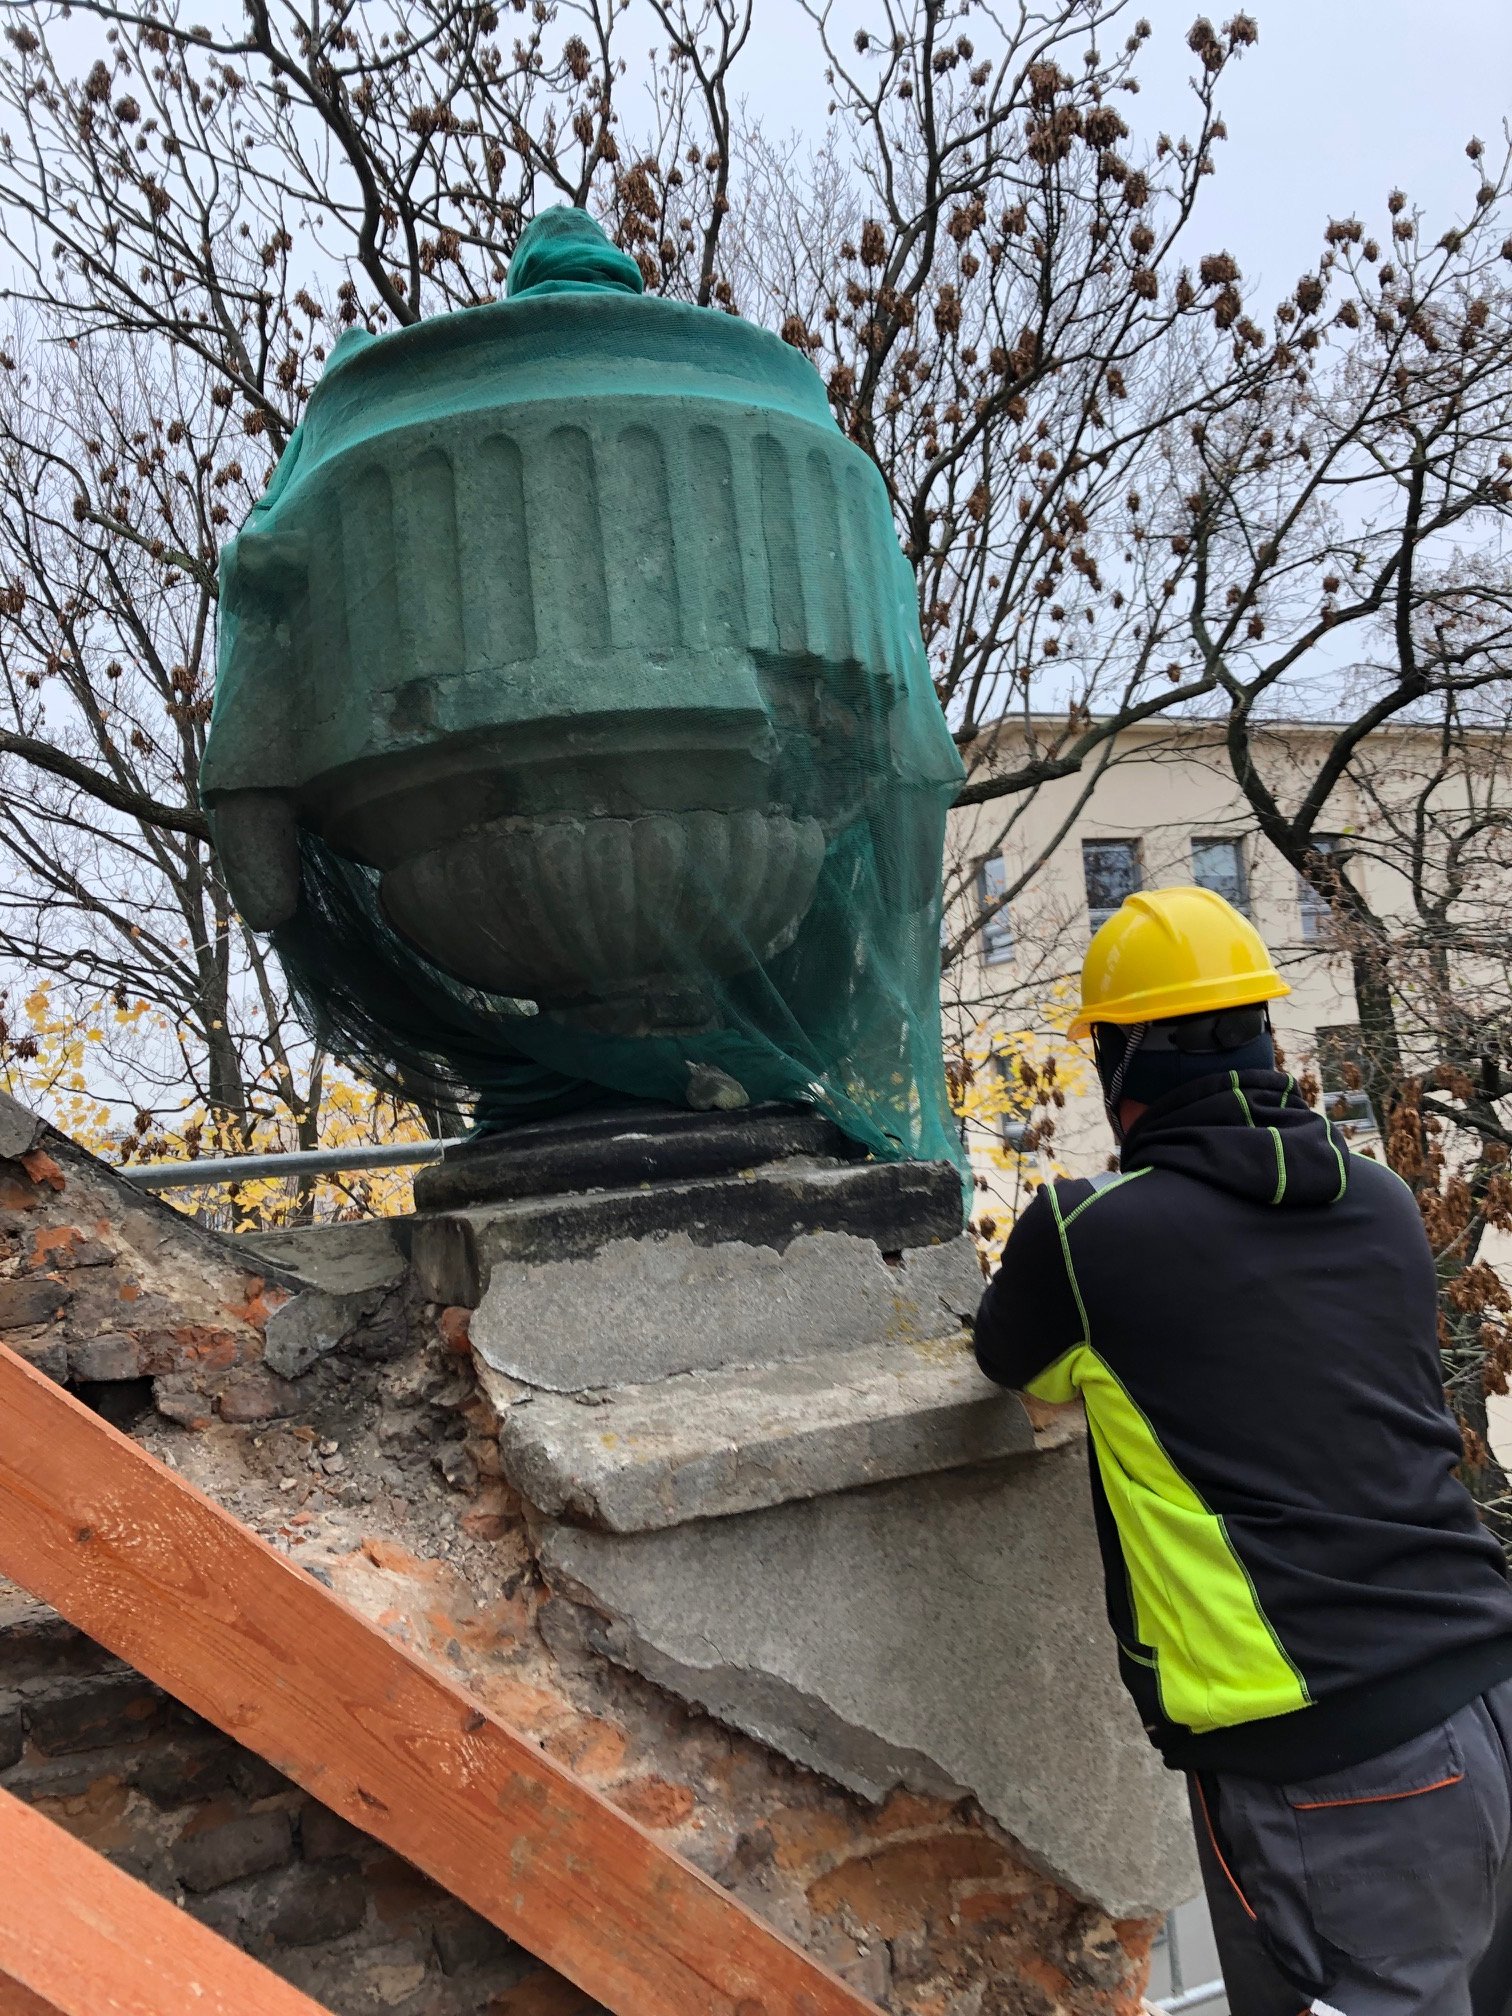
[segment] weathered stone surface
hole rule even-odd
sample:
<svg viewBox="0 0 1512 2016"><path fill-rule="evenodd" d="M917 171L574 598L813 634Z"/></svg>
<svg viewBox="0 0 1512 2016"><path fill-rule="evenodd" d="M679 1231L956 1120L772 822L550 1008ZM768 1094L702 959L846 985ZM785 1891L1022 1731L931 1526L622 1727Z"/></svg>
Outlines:
<svg viewBox="0 0 1512 2016"><path fill-rule="evenodd" d="M58 1383L65 1383L69 1375L67 1338L61 1328L49 1327L7 1333L4 1337L5 1345L47 1377Z"/></svg>
<svg viewBox="0 0 1512 2016"><path fill-rule="evenodd" d="M528 1125L449 1147L443 1160L416 1175L414 1192L419 1211L452 1210L507 1199L635 1186L650 1182L689 1180L760 1166L790 1156L821 1156L857 1161L861 1154L825 1116L804 1107L762 1107L716 1115L648 1104L616 1113L596 1111Z"/></svg>
<svg viewBox="0 0 1512 2016"><path fill-rule="evenodd" d="M172 1856L174 1873L186 1889L197 1892L207 1891L281 1866L291 1859L294 1843L288 1814L274 1810L247 1814L202 1828L190 1827L177 1843Z"/></svg>
<svg viewBox="0 0 1512 2016"><path fill-rule="evenodd" d="M518 1946L490 1922L464 1907L457 1906L438 1919L433 1931L438 1960L444 1973L452 1976L464 1970L504 1961L520 1953Z"/></svg>
<svg viewBox="0 0 1512 2016"><path fill-rule="evenodd" d="M67 1755L119 1742L142 1740L165 1720L167 1706L164 1695L132 1671L98 1675L51 1686L45 1696L27 1706L26 1717L32 1741L45 1756Z"/></svg>
<svg viewBox="0 0 1512 2016"><path fill-rule="evenodd" d="M962 1203L958 1171L944 1163L870 1163L831 1165L794 1158L735 1176L579 1195L517 1200L473 1210L417 1217L413 1222L411 1253L416 1284L427 1298L441 1304L478 1307L495 1266L590 1259L614 1244L676 1232L696 1246L711 1247L739 1242L781 1250L805 1234L829 1230L869 1241L885 1254L955 1240L962 1230Z"/></svg>
<svg viewBox="0 0 1512 2016"><path fill-rule="evenodd" d="M0 1159L18 1160L36 1145L42 1130L42 1124L39 1119L7 1094L0 1092Z"/></svg>
<svg viewBox="0 0 1512 2016"><path fill-rule="evenodd" d="M1179 1780L1160 1765L1115 1674L1082 1453L1069 1449L1025 1463L882 1486L651 1534L619 1537L559 1525L546 1536L541 1557L550 1584L600 1615L593 1646L796 1759L875 1799L899 1782L924 1792L971 1793L1053 1877L1122 1918L1166 1910L1198 1887Z"/></svg>
<svg viewBox="0 0 1512 2016"><path fill-rule="evenodd" d="M300 1822L302 1854L307 1862L356 1855L369 1845L369 1838L342 1818L320 1803L312 1801L303 1811Z"/></svg>
<svg viewBox="0 0 1512 2016"><path fill-rule="evenodd" d="M24 1734L22 1717L19 1705L0 1702L0 1772L10 1770L22 1757L24 1746Z"/></svg>
<svg viewBox="0 0 1512 2016"><path fill-rule="evenodd" d="M501 1417L500 1451L506 1477L535 1507L617 1532L644 1531L1035 1451L1036 1433L1021 1401L981 1376L965 1335L912 1344L892 1343L747 1370L705 1373L614 1389L592 1409L567 1396L540 1394L527 1406L511 1405Z"/></svg>
<svg viewBox="0 0 1512 2016"><path fill-rule="evenodd" d="M8 1684L45 1676L53 1682L78 1673L117 1669L110 1655L56 1613L7 1580L0 1578L0 1673Z"/></svg>
<svg viewBox="0 0 1512 2016"><path fill-rule="evenodd" d="M735 1239L708 1247L680 1231L655 1239L617 1243L591 1259L496 1263L470 1329L475 1357L498 1372L559 1392L644 1382L696 1369L788 1361L825 1351L895 1342L920 1342L955 1332L980 1298L981 1278L971 1241L960 1235L939 1246L916 1246L890 1265L872 1240L847 1233L823 1230L792 1239L783 1249Z"/></svg>
<svg viewBox="0 0 1512 2016"><path fill-rule="evenodd" d="M46 1323L67 1304L71 1292L63 1283L42 1277L0 1279L0 1331Z"/></svg>
<svg viewBox="0 0 1512 2016"><path fill-rule="evenodd" d="M214 1418L211 1400L192 1376L186 1373L174 1373L156 1377L153 1383L154 1404L162 1416L178 1425L198 1431L208 1428Z"/></svg>
<svg viewBox="0 0 1512 2016"><path fill-rule="evenodd" d="M143 1376L147 1369L147 1354L141 1341L128 1333L112 1332L71 1345L68 1352L70 1374L73 1379L84 1382L105 1382L131 1380Z"/></svg>
<svg viewBox="0 0 1512 2016"><path fill-rule="evenodd" d="M321 1358L340 1346L372 1313L382 1295L382 1288L337 1294L311 1286L271 1313L266 1327L264 1361L271 1370L286 1379L297 1379Z"/></svg>
<svg viewBox="0 0 1512 2016"><path fill-rule="evenodd" d="M234 1243L253 1260L276 1268L336 1297L354 1295L395 1285L403 1278L406 1261L402 1241L408 1232L406 1219L368 1219L350 1223L336 1223L243 1234Z"/></svg>
<svg viewBox="0 0 1512 2016"><path fill-rule="evenodd" d="M234 1754L230 1769L233 1786L242 1797L250 1801L260 1800L287 1790L288 1782L280 1772L266 1760L249 1751L239 1750Z"/></svg>
<svg viewBox="0 0 1512 2016"><path fill-rule="evenodd" d="M305 1946L340 1937L355 1930L366 1918L368 1901L367 1888L357 1873L332 1867L317 1871L299 1871L290 1878L282 1896L276 1900L260 1927L261 1937L275 1946Z"/></svg>
<svg viewBox="0 0 1512 2016"><path fill-rule="evenodd" d="M284 1417L297 1411L299 1400L297 1389L288 1381L263 1368L249 1368L235 1373L223 1386L219 1396L219 1412L224 1421L236 1423L252 1423Z"/></svg>
<svg viewBox="0 0 1512 2016"><path fill-rule="evenodd" d="M160 1739L147 1747L131 1772L131 1783L157 1805L164 1808L181 1807L219 1794L230 1788L234 1748L217 1732L192 1727Z"/></svg>

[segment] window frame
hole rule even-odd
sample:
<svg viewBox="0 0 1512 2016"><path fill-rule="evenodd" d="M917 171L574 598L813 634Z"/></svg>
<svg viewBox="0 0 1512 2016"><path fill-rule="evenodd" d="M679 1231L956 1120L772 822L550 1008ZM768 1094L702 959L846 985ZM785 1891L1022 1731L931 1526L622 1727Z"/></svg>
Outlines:
<svg viewBox="0 0 1512 2016"><path fill-rule="evenodd" d="M1328 1082L1332 1078L1342 1079L1345 1065L1363 1075L1362 1041L1359 1024L1319 1025L1313 1033L1314 1058L1320 1087L1318 1107L1335 1128L1348 1139L1381 1132L1379 1119L1366 1091Z"/></svg>
<svg viewBox="0 0 1512 2016"><path fill-rule="evenodd" d="M979 865L975 879L975 888L981 921L978 933L982 963L995 966L1012 963L1016 957L1016 940L1009 906L1005 904L988 920L985 915L989 905L997 900L1007 886L1008 874L1006 863L1000 854L986 857ZM990 887L995 870L999 887Z"/></svg>
<svg viewBox="0 0 1512 2016"><path fill-rule="evenodd" d="M1142 836L1107 835L1082 837L1081 841L1084 897L1090 925L1094 932L1112 917L1129 895L1141 892L1146 887ZM1089 850L1096 848L1127 848L1135 877L1130 886L1112 907L1094 906L1088 872Z"/></svg>
<svg viewBox="0 0 1512 2016"><path fill-rule="evenodd" d="M1243 836L1209 833L1193 833L1189 843L1193 884L1219 894L1243 916L1250 917L1252 901L1247 860ZM1197 849L1206 847L1231 848L1237 872L1236 881L1238 896L1231 895L1226 889L1214 889L1212 885L1201 880L1197 870Z"/></svg>

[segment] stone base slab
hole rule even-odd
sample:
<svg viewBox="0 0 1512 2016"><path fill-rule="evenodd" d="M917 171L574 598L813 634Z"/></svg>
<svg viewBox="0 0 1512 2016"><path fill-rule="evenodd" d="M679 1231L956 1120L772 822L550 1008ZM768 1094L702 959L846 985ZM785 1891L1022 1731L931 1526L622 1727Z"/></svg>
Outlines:
<svg viewBox="0 0 1512 2016"><path fill-rule="evenodd" d="M981 1291L981 1273L969 1238L913 1249L888 1262L873 1241L844 1232L822 1231L795 1238L782 1249L740 1239L708 1247L684 1232L616 1243L588 1260L496 1261L470 1331L475 1357L513 1379L558 1392L602 1391L692 1372L792 1361L819 1353L953 1336L973 1313Z"/></svg>
<svg viewBox="0 0 1512 2016"><path fill-rule="evenodd" d="M735 1242L781 1249L812 1231L839 1230L869 1241L885 1254L952 1240L961 1233L963 1214L959 1173L950 1164L910 1162L844 1164L795 1157L731 1175L687 1182L661 1182L587 1193L518 1199L457 1212L421 1214L410 1221L410 1251L417 1284L432 1301L477 1308L497 1266L592 1259L612 1245L679 1232L694 1244L709 1247Z"/></svg>
<svg viewBox="0 0 1512 2016"><path fill-rule="evenodd" d="M991 1384L977 1371L967 1335L920 1343L879 1345L738 1371L704 1372L611 1390L586 1409L582 1398L542 1393L502 1412L499 1446L505 1476L537 1509L619 1533L653 1530L911 1476L1036 1453L1080 1431L1064 1420L1038 1432L1018 1397Z"/></svg>

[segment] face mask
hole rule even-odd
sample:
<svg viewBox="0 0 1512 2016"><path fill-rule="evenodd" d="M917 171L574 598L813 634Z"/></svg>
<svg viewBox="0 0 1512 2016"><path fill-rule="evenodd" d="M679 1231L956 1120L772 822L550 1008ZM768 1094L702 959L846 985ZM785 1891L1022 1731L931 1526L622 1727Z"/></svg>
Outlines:
<svg viewBox="0 0 1512 2016"><path fill-rule="evenodd" d="M1275 1058L1267 1010L1262 1006L1248 1006L1203 1016L1129 1026L1097 1025L1093 1029L1094 1051L1110 1126L1119 1142L1124 1136L1117 1109L1125 1098L1149 1105L1200 1079L1232 1071L1274 1070Z"/></svg>

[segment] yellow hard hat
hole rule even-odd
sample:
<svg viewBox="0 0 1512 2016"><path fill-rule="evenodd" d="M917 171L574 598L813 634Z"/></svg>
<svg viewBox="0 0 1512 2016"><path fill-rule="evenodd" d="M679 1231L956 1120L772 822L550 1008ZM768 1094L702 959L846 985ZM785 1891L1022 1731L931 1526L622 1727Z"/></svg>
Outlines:
<svg viewBox="0 0 1512 2016"><path fill-rule="evenodd" d="M1265 1002L1290 994L1256 929L1220 895L1207 889L1187 886L1134 894L1096 931L1083 962L1081 1007L1069 1030L1072 1037L1085 1036L1095 1023L1129 1025Z"/></svg>

